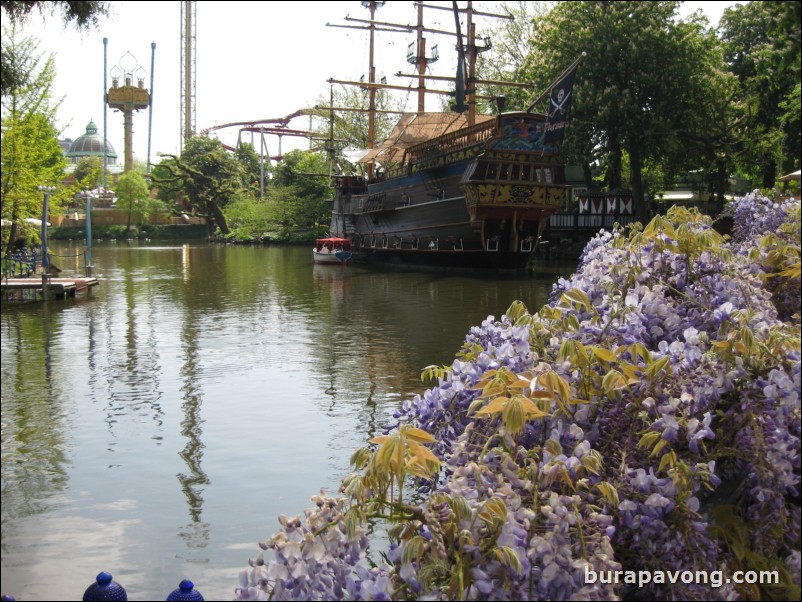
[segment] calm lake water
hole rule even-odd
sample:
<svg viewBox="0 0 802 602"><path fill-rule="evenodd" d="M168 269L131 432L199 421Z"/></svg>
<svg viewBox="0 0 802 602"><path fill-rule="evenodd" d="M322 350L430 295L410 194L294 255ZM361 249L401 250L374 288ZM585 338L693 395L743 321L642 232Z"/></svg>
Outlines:
<svg viewBox="0 0 802 602"><path fill-rule="evenodd" d="M232 599L239 572L258 551L257 543L278 530L277 516L301 514L321 487L333 493L348 470L350 454L389 423L400 402L426 390L419 373L427 364L450 364L469 330L490 315L500 316L515 299L535 310L544 304L557 277L572 273L576 263L543 263L537 275L513 279L473 278L414 272L382 272L359 267L313 266L310 247L265 247L117 242L93 245L95 272L102 282L88 299L2 306L2 591L22 600L77 600L103 569L125 586L130 600L164 600L183 578L191 579L207 600ZM84 246L53 243L50 249L66 276L83 273L77 257Z"/></svg>

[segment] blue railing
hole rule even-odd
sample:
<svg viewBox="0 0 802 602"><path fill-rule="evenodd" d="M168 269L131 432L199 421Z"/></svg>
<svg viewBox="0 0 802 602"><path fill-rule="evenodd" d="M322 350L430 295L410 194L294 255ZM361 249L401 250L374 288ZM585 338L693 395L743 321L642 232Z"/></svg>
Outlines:
<svg viewBox="0 0 802 602"><path fill-rule="evenodd" d="M2 258L2 276L4 279L15 278L24 278L29 277L36 273L38 259L36 251L23 250L14 253L8 254Z"/></svg>

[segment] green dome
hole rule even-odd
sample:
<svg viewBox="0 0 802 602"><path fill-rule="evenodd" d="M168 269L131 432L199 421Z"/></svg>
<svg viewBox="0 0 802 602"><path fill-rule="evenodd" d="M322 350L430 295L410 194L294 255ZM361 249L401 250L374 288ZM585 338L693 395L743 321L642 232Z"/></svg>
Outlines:
<svg viewBox="0 0 802 602"><path fill-rule="evenodd" d="M86 127L86 133L71 143L66 155L72 162L76 162L79 158L95 156L103 157L103 140L102 136L98 134L98 128L91 120ZM118 156L110 143L106 141L106 155L112 163Z"/></svg>

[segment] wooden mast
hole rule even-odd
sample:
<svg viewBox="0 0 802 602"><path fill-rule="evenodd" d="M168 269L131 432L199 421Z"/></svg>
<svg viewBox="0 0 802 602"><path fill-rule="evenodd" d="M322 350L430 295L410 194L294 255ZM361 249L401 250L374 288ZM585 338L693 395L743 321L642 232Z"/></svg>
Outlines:
<svg viewBox="0 0 802 602"><path fill-rule="evenodd" d="M417 53L418 83L418 114L423 114L425 111L425 73L427 65L426 50L426 40L423 36L424 29L423 24L423 7L422 3L418 3L417 8L418 8L417 15Z"/></svg>
<svg viewBox="0 0 802 602"><path fill-rule="evenodd" d="M414 3L417 8L417 23L415 27L400 24L379 22L375 20L375 11L386 3L381 1L363 0L362 5L370 10L370 20L346 17L347 21L367 23L367 27L326 24L330 26L360 29L367 29L369 33L369 65L368 82L357 82L329 79L329 83L338 83L344 85L355 85L368 88L369 96L367 145L369 149L376 148L376 113L376 89L409 90L408 87L390 85L376 82L374 58L375 31L387 31L397 33L417 31L416 54L413 58L408 54L408 62L416 64L417 73L413 75L397 73L398 77L418 77L418 115L425 112L425 93L454 94L443 90L426 90L426 79L456 81L458 77L426 76L428 63L438 61L438 56L427 57L425 31L458 37L458 33L427 28L423 24L423 8L453 11L458 20L458 13L467 13L467 41L459 50L460 54L467 54L467 69L461 78L465 83L464 97L468 111L468 124L474 124L476 119L476 100L481 99L491 99L492 97L476 95L476 83L507 84L522 87L532 87L528 85L510 82L485 82L476 79L476 65L478 54L484 50L489 49L489 45L480 48L476 42L476 28L472 18L474 14L498 18L515 19L511 15L485 13L474 10L472 0L467 0L467 8L459 9L455 1L452 7L429 5L420 0ZM366 174L369 181L373 176L374 163L366 163ZM393 27L393 29L387 29L376 25Z"/></svg>
<svg viewBox="0 0 802 602"><path fill-rule="evenodd" d="M369 117L368 148L371 149L375 147L376 88L372 85L376 83L375 78L374 52L375 18L375 13L377 6L383 6L385 2L379 2L371 0L365 0L361 3L370 10L369 41L369 83L371 84L369 88ZM373 163L367 164L367 176L369 180L373 177Z"/></svg>

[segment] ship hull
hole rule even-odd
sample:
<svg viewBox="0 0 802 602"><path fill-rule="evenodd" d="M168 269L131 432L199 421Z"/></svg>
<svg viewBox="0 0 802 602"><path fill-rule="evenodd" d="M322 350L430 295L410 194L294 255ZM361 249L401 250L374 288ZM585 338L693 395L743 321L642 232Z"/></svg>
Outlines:
<svg viewBox="0 0 802 602"><path fill-rule="evenodd" d="M565 198L563 170L555 153L533 148L531 142L509 126L525 119L532 125L527 134L539 123L537 115L519 115L502 117L494 124L473 126L468 135L460 133L408 148L405 162L367 184L356 176L343 177L336 190L330 230L332 234L350 239L356 262L421 268L486 269L504 271L526 270L530 266L549 215L560 207Z"/></svg>

